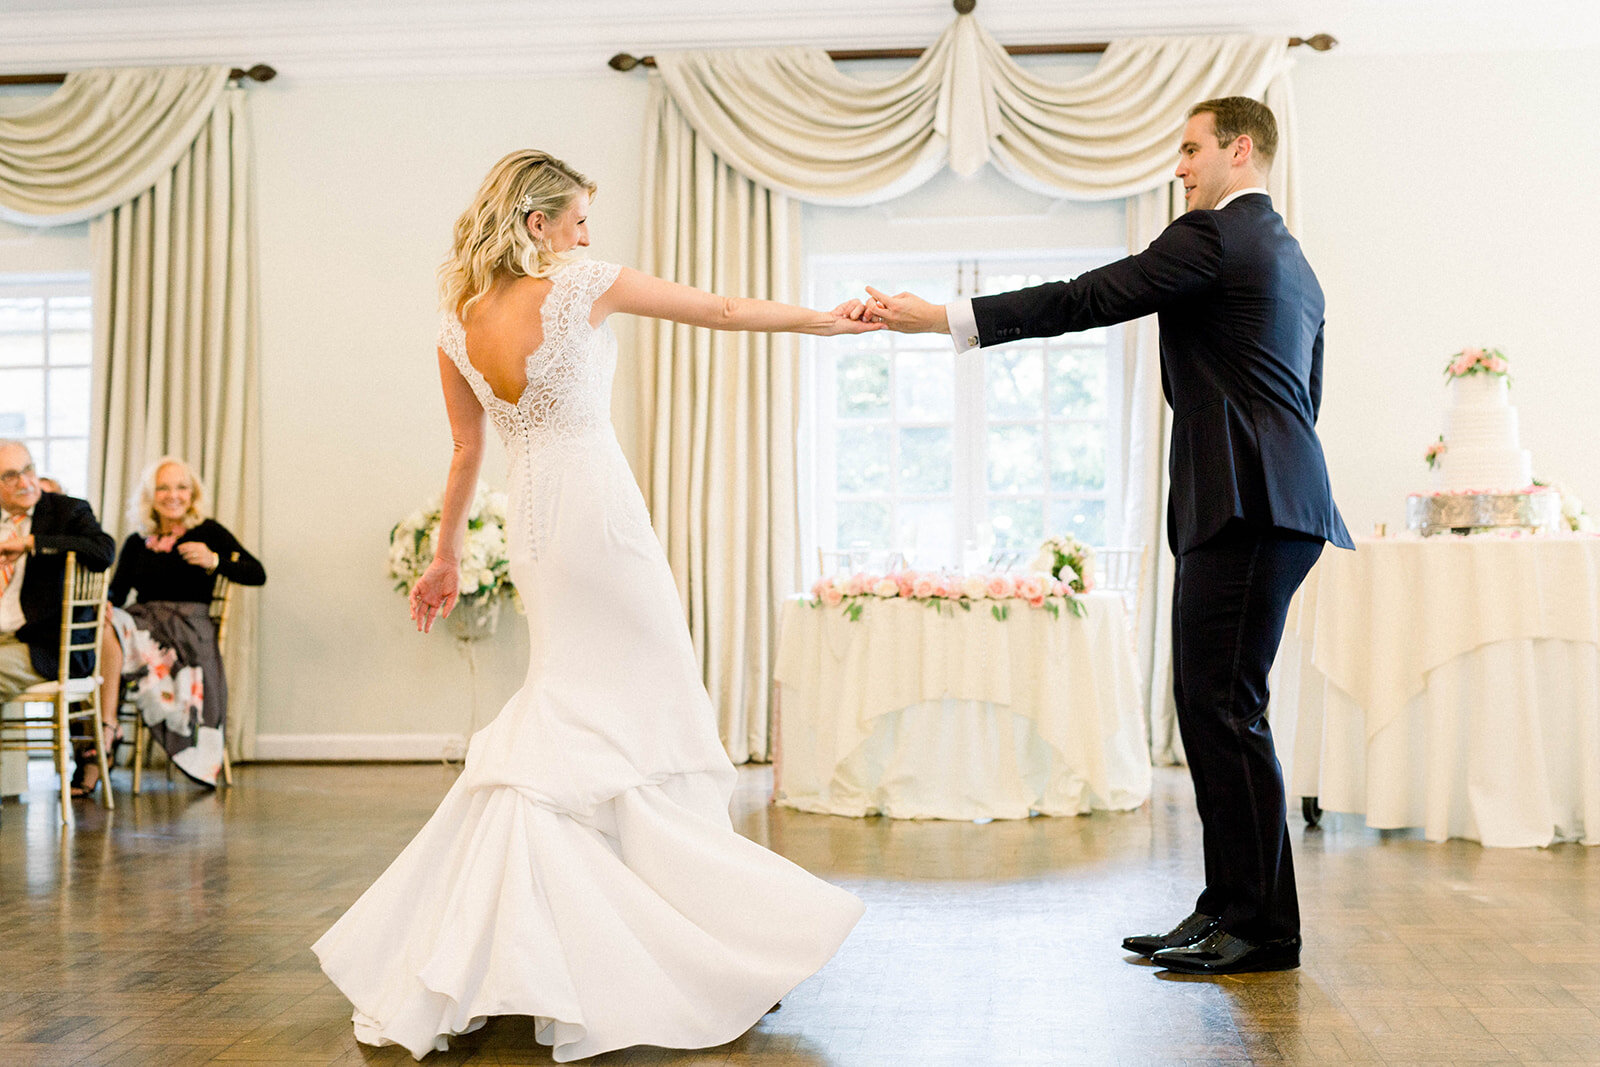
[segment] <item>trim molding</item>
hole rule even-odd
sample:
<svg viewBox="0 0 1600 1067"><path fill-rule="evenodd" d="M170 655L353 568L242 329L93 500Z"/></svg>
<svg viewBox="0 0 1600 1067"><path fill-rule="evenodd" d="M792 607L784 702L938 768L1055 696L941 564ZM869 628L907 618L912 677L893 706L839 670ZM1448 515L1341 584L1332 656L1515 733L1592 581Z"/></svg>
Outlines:
<svg viewBox="0 0 1600 1067"><path fill-rule="evenodd" d="M466 748L466 737L461 734L258 734L255 740L254 761L375 762L425 762L463 758Z"/></svg>

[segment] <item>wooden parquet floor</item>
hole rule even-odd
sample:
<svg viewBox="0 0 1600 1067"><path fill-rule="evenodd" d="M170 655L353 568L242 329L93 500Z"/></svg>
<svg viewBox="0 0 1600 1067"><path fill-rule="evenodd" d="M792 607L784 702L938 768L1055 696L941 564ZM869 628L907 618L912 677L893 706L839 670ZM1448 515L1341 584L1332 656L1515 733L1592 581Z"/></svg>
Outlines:
<svg viewBox="0 0 1600 1067"><path fill-rule="evenodd" d="M1348 817L1311 832L1294 822L1308 947L1300 971L1225 979L1179 978L1132 961L1117 946L1122 935L1159 928L1188 912L1199 871L1198 829L1184 772L1159 769L1154 801L1136 813L981 825L811 816L764 805L770 774L744 771L734 813L741 831L865 898L868 913L836 958L747 1035L725 1047L691 1053L632 1048L590 1061L598 1064L861 1065L1328 1063L1600 1063L1600 849L1497 850L1370 831ZM81 802L76 832L60 834L49 793L6 802L0 825L0 1066L407 1063L403 1050L359 1047L351 1033L348 1005L321 974L308 947L409 840L455 777L446 766L256 766L239 768L236 788L214 795L156 777L140 799L120 792L115 814ZM549 1064L527 1018L498 1018L427 1064Z"/></svg>

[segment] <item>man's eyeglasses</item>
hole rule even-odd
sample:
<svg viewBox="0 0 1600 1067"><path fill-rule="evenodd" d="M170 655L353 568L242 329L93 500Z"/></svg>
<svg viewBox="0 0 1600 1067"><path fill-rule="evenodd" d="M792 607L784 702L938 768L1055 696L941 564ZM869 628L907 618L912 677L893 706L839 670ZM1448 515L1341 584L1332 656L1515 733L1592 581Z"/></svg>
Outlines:
<svg viewBox="0 0 1600 1067"><path fill-rule="evenodd" d="M31 464L21 469L0 472L0 487L13 488L20 484L24 478L31 480L36 478L36 467Z"/></svg>

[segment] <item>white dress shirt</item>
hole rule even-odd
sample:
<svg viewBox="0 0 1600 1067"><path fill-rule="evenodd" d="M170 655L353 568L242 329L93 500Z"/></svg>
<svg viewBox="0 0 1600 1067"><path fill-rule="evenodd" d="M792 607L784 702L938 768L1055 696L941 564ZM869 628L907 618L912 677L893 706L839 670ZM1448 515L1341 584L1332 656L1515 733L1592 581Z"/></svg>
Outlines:
<svg viewBox="0 0 1600 1067"><path fill-rule="evenodd" d="M16 561L11 579L0 598L0 632L13 633L24 625L26 621L21 605L21 590L28 557L26 553ZM0 539L8 539L14 535L24 537L29 536L34 509L29 507L19 528L13 525L13 516L9 513L0 512Z"/></svg>
<svg viewBox="0 0 1600 1067"><path fill-rule="evenodd" d="M945 305L949 331L956 353L960 354L979 346L979 335L971 298L962 298ZM1219 201L1213 210L1220 210L1242 196L1253 194L1269 195L1268 190L1260 187L1252 187L1233 192Z"/></svg>

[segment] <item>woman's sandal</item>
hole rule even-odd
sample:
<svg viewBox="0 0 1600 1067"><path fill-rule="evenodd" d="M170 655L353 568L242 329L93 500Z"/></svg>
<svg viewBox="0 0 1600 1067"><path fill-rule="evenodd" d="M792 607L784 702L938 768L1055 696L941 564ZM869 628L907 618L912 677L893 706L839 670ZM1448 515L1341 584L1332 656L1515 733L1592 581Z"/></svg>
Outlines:
<svg viewBox="0 0 1600 1067"><path fill-rule="evenodd" d="M70 786L70 795L74 798L91 798L97 793L101 781L97 746L83 749ZM120 723L107 724L102 722L100 744L108 748L107 763L108 767L115 763L118 746L124 743L123 731ZM85 784L92 769L94 776L92 782Z"/></svg>

